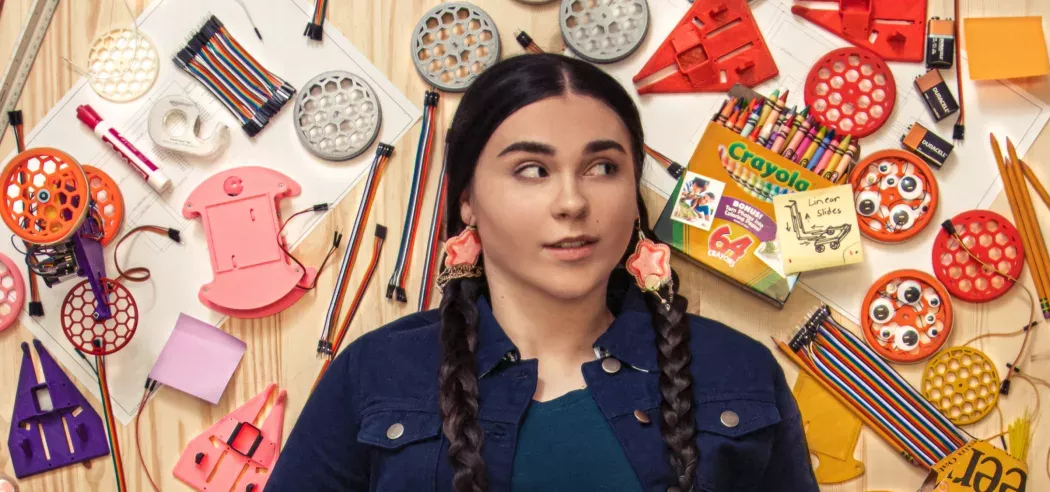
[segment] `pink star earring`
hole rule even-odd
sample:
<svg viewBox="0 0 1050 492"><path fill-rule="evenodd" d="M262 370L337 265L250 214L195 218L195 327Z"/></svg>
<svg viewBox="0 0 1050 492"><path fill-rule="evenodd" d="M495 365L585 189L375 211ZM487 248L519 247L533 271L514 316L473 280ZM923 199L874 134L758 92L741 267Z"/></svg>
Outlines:
<svg viewBox="0 0 1050 492"><path fill-rule="evenodd" d="M437 285L443 289L448 282L454 279L465 278L477 278L483 276L483 269L478 263L481 251L481 242L475 225L468 225L459 235L447 240L444 246L444 267L437 279Z"/></svg>
<svg viewBox="0 0 1050 492"><path fill-rule="evenodd" d="M633 276L637 284L643 291L654 293L664 305L668 305L668 300L663 298L659 292L664 286L670 286L669 290L673 299L673 283L670 262L670 249L668 245L654 242L646 237L639 227L638 232L639 238L635 250L628 258L626 264L627 271Z"/></svg>

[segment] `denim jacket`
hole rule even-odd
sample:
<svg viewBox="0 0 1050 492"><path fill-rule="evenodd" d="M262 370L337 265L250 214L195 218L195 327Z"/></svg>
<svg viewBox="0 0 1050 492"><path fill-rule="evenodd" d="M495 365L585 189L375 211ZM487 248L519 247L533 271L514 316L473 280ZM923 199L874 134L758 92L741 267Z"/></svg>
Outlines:
<svg viewBox="0 0 1050 492"><path fill-rule="evenodd" d="M266 491L451 491L452 473L438 405L437 378L440 356L438 312L429 311L408 316L361 336L337 357L307 402L267 483ZM797 407L782 371L769 350L749 337L712 320L689 315L699 460L695 488L702 492L805 492L818 490ZM600 357L581 366L586 382L646 492L667 491L674 478L660 430L659 370L652 322L641 291L633 286L609 289L610 306L617 318L594 345ZM490 491L509 491L518 432L537 385L537 360L519 360L515 347L495 319L484 295L477 302L480 320L475 358L480 387L478 422L485 433L482 449Z"/></svg>

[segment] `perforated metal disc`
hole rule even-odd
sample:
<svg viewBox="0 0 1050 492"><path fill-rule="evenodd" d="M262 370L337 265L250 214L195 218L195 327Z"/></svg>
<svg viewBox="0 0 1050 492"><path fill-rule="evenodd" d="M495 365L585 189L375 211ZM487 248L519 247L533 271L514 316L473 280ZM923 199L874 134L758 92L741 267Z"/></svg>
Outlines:
<svg viewBox="0 0 1050 492"><path fill-rule="evenodd" d="M939 408L946 417L957 425L965 425L977 422L989 414L998 402L1000 381L995 365L988 356L977 350L967 347L952 347L943 351L929 361L925 368L922 383L922 391L925 398Z"/></svg>
<svg viewBox="0 0 1050 492"><path fill-rule="evenodd" d="M499 60L501 47L499 33L493 20L480 8L465 2L442 3L426 13L420 20L413 31L411 46L415 67L423 78L439 89L456 92L465 90L480 73Z"/></svg>
<svg viewBox="0 0 1050 492"><path fill-rule="evenodd" d="M314 154L325 159L339 161L350 159L364 152L376 139L380 131L382 118L381 107L375 92L361 77L342 71L333 71L320 74L309 81L296 95L295 110L295 129L301 143Z"/></svg>
<svg viewBox="0 0 1050 492"><path fill-rule="evenodd" d="M562 35L568 47L581 58L594 63L609 63L621 60L635 51L645 39L649 25L649 8L646 0L562 0L559 12L559 22Z"/></svg>
<svg viewBox="0 0 1050 492"><path fill-rule="evenodd" d="M88 57L88 67L91 73L89 79L92 89L103 98L113 101L122 102L133 100L141 96L151 88L158 77L159 67L159 56L154 44L143 32L126 29L116 29L102 35L95 40Z"/></svg>

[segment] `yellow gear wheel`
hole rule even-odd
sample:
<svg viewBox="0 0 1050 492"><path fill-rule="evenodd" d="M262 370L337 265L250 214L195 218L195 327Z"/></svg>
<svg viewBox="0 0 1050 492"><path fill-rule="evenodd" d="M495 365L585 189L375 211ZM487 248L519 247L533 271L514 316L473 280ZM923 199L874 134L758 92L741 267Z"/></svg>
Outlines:
<svg viewBox="0 0 1050 492"><path fill-rule="evenodd" d="M989 414L998 403L1000 379L994 364L986 354L973 348L965 347L953 347L944 350L929 360L925 368L922 383L922 392L925 398L938 408L949 420L958 425L965 425L977 422Z"/></svg>

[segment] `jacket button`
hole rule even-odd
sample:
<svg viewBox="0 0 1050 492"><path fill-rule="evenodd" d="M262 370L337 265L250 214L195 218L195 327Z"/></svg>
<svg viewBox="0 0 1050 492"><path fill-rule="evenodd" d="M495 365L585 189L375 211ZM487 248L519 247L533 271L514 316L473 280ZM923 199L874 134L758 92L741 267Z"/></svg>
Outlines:
<svg viewBox="0 0 1050 492"><path fill-rule="evenodd" d="M640 409L636 409L634 412L634 416L638 422L644 425L647 425L651 423L651 421L648 415Z"/></svg>
<svg viewBox="0 0 1050 492"><path fill-rule="evenodd" d="M728 428L732 428L736 427L739 423L739 418L738 414L730 410L726 410L721 414L720 419L722 424Z"/></svg>
<svg viewBox="0 0 1050 492"><path fill-rule="evenodd" d="M601 364L602 368L606 373L611 374L615 374L620 370L622 366L621 362L617 359L613 357L608 357L603 359Z"/></svg>
<svg viewBox="0 0 1050 492"><path fill-rule="evenodd" d="M404 432L404 426L400 423L395 423L390 426L387 430L386 435L390 440L395 440L402 436Z"/></svg>

